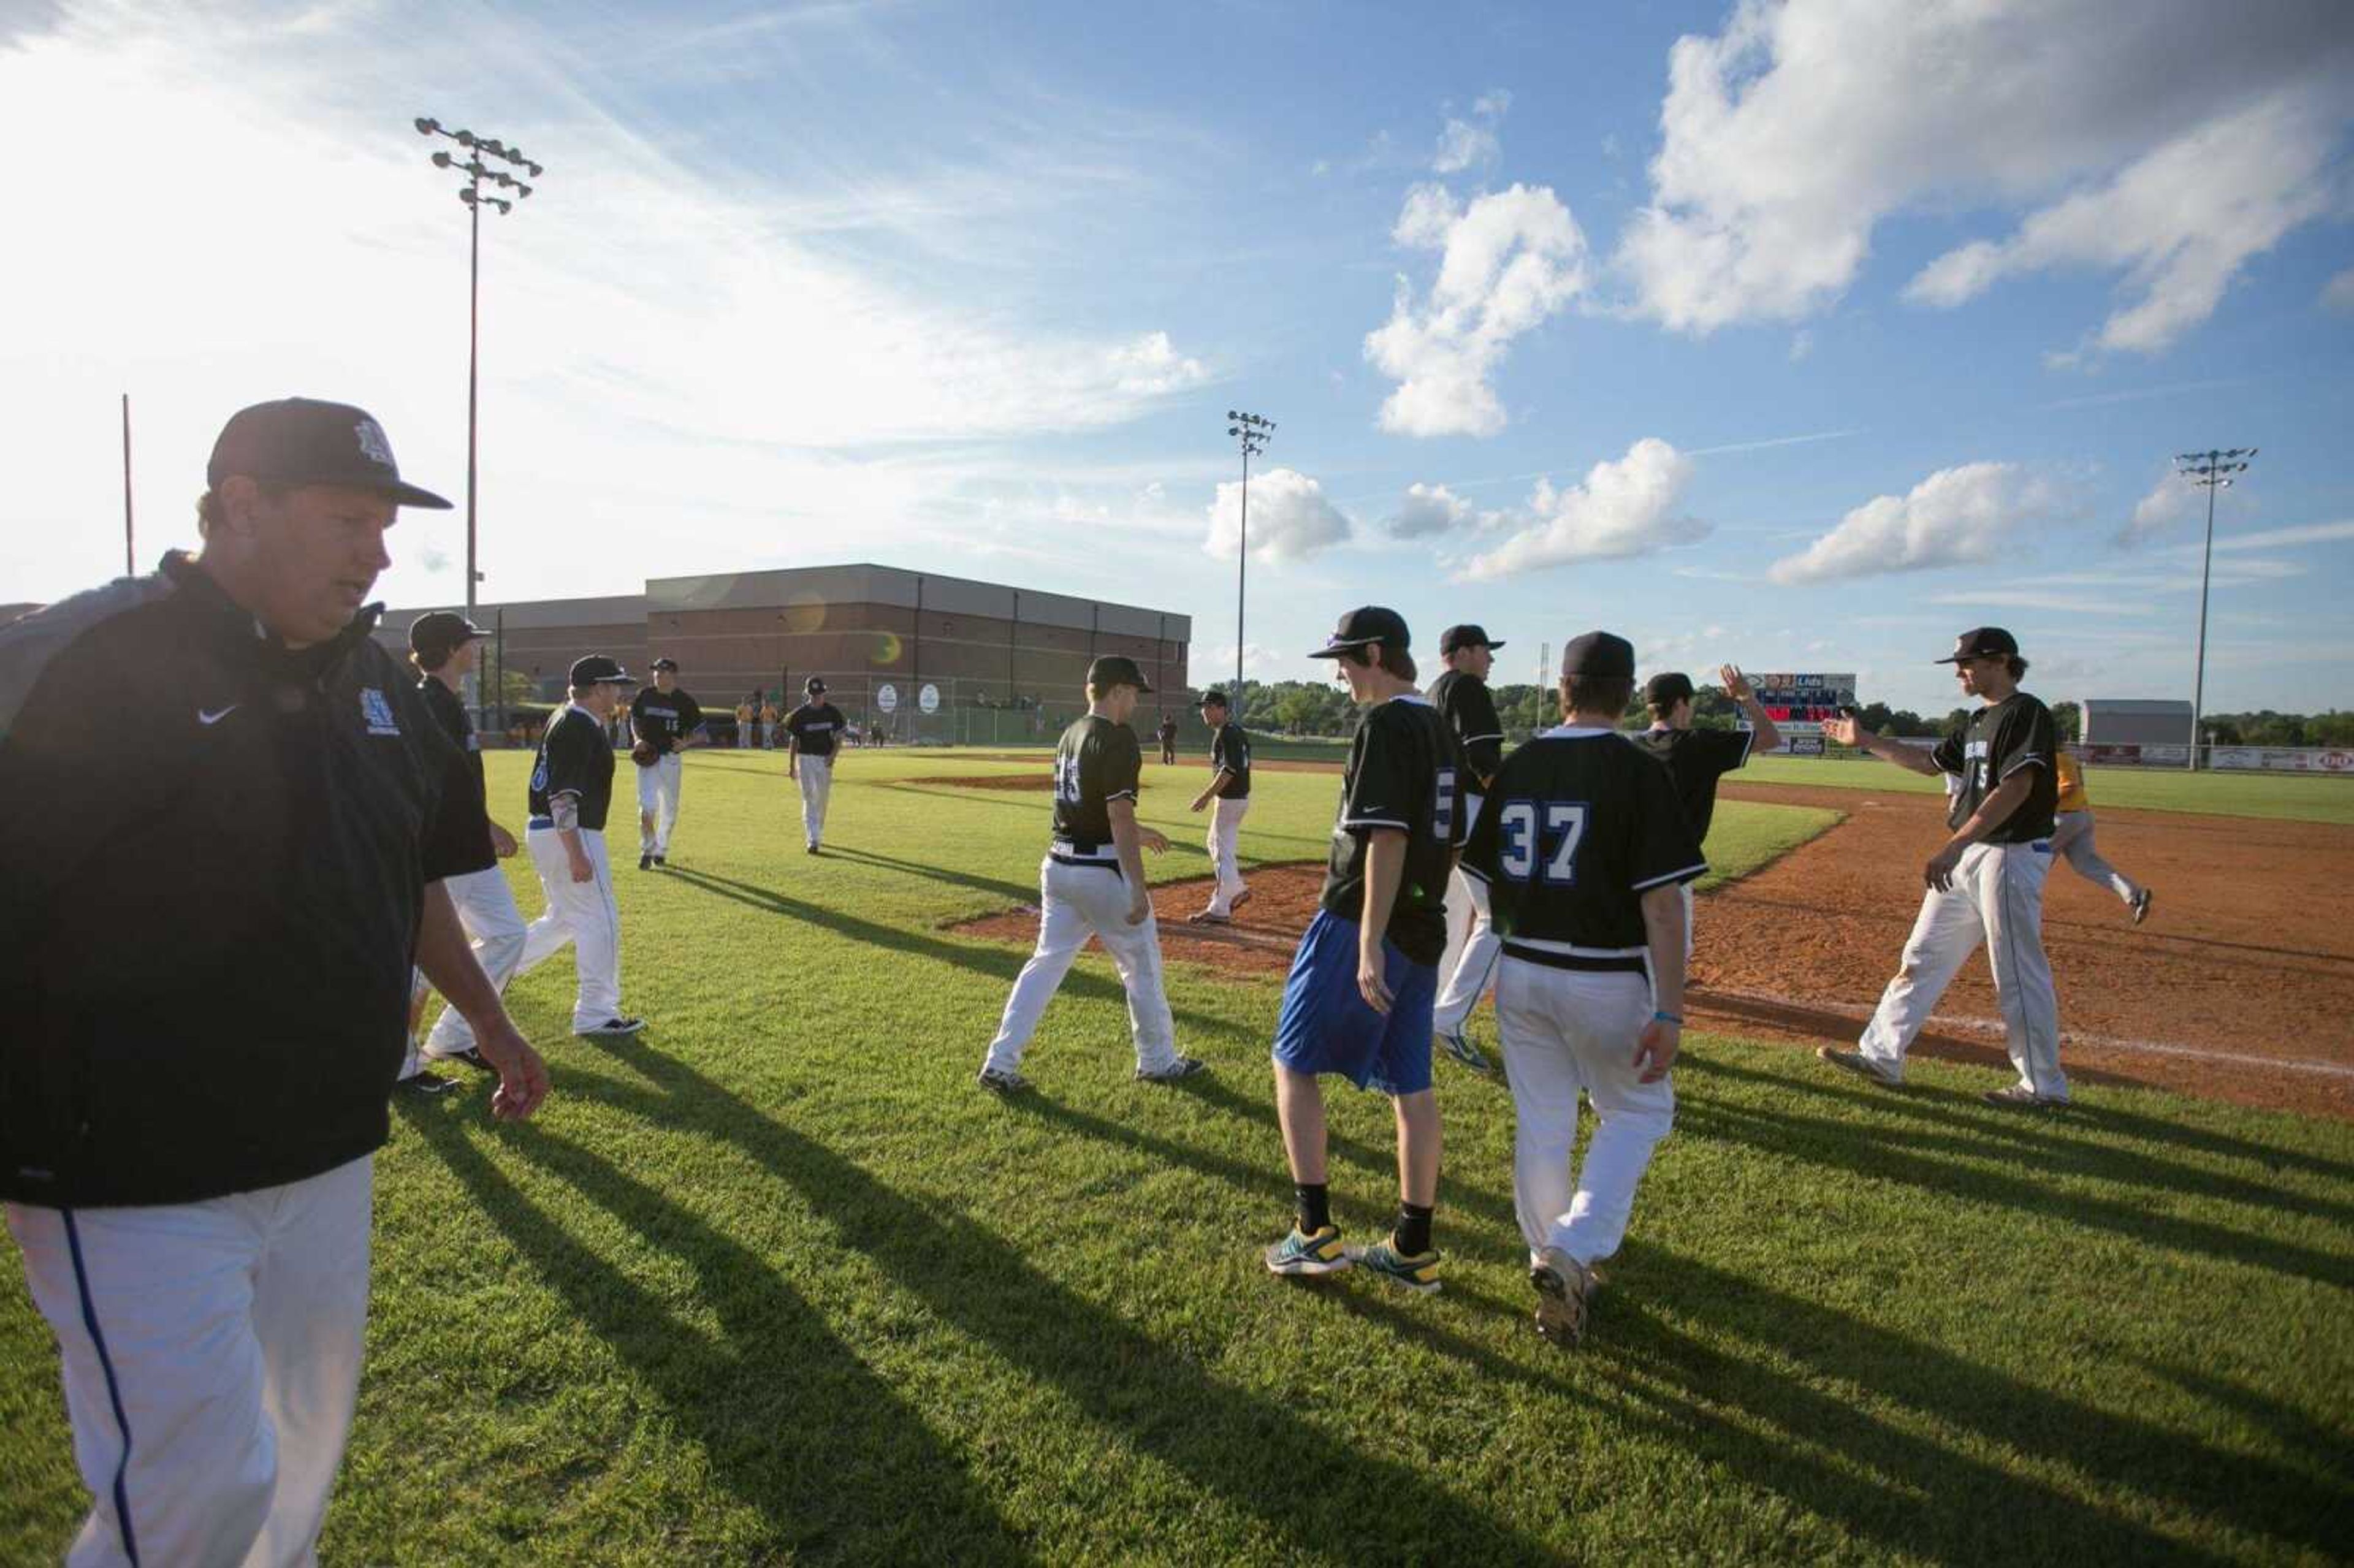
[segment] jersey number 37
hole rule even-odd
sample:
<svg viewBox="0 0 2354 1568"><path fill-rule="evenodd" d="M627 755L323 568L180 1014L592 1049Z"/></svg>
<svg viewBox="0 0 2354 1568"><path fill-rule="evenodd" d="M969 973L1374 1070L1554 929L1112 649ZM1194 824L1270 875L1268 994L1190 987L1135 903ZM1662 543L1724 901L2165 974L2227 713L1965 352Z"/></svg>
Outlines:
<svg viewBox="0 0 2354 1568"><path fill-rule="evenodd" d="M1519 884L1537 881L1562 887L1575 885L1577 855L1586 827L1588 806L1582 802L1512 800L1502 805L1497 819L1500 868L1506 878Z"/></svg>

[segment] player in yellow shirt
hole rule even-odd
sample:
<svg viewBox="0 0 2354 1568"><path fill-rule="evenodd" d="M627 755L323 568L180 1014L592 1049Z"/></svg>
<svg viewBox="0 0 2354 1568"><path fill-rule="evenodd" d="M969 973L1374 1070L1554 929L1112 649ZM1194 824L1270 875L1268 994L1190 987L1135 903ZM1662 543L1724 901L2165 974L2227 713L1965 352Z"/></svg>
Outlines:
<svg viewBox="0 0 2354 1568"><path fill-rule="evenodd" d="M2126 904L2137 927L2146 919L2153 900L2152 891L2115 869L2096 852L2094 818L2084 783L2082 768L2073 753L2062 746L2056 758L2057 798L2051 851L2065 858L2072 868L2083 877L2115 893Z"/></svg>

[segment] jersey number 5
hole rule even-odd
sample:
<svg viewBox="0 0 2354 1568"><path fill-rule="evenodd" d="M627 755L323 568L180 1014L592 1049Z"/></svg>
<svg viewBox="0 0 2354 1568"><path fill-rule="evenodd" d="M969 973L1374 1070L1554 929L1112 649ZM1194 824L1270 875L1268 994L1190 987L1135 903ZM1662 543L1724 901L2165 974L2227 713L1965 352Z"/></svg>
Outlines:
<svg viewBox="0 0 2354 1568"><path fill-rule="evenodd" d="M1587 806L1582 802L1541 802L1517 800L1504 804L1498 817L1500 869L1509 880L1524 884L1537 879L1553 885L1568 886L1575 883L1575 859L1586 828Z"/></svg>

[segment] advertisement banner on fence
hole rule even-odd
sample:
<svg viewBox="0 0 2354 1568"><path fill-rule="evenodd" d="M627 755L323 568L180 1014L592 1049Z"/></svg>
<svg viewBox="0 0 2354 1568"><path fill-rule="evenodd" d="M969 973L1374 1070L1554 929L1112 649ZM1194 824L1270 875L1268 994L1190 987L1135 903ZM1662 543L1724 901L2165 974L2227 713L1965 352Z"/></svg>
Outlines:
<svg viewBox="0 0 2354 1568"><path fill-rule="evenodd" d="M1793 736L1787 740L1784 748L1787 755L1822 757L1826 755L1826 741L1820 734L1808 736Z"/></svg>
<svg viewBox="0 0 2354 1568"><path fill-rule="evenodd" d="M2211 766L2216 769L2285 771L2354 774L2354 752L2340 748L2306 748L2244 747L2216 747L2210 748Z"/></svg>

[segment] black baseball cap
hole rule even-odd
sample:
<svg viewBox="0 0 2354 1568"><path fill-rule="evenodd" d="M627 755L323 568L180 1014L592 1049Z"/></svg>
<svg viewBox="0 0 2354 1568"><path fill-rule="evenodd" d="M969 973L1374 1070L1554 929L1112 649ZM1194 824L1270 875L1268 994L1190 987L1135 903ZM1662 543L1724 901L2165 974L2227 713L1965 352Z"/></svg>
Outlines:
<svg viewBox="0 0 2354 1568"><path fill-rule="evenodd" d="M420 663L436 668L463 644L490 635L460 612L442 610L420 615L409 625L408 646Z"/></svg>
<svg viewBox="0 0 2354 1568"><path fill-rule="evenodd" d="M1215 705L1225 707L1231 706L1225 692L1221 689L1213 688L1203 693L1197 702L1197 706Z"/></svg>
<svg viewBox="0 0 2354 1568"><path fill-rule="evenodd" d="M1465 647L1485 646L1492 650L1506 646L1503 641L1490 640L1483 628L1476 624L1465 624L1448 628L1441 634L1440 650L1442 656L1449 656Z"/></svg>
<svg viewBox="0 0 2354 1568"><path fill-rule="evenodd" d="M675 673L680 667L674 659L664 656L652 662L651 669L655 672L667 671Z"/></svg>
<svg viewBox="0 0 2354 1568"><path fill-rule="evenodd" d="M1997 627L1982 627L1964 631L1957 637L1954 652L1934 662L1956 663L1972 658L2017 656L2020 649L2016 640L2007 630Z"/></svg>
<svg viewBox="0 0 2354 1568"><path fill-rule="evenodd" d="M1364 606L1343 614L1326 645L1308 656L1314 658L1331 658L1378 644L1403 650L1410 647L1410 631L1405 620L1395 611L1383 607Z"/></svg>
<svg viewBox="0 0 2354 1568"><path fill-rule="evenodd" d="M1127 656L1106 655L1096 658L1091 663L1087 673L1087 683L1091 687L1107 688L1122 684L1133 686L1140 694L1150 694L1154 688L1146 681L1135 662Z"/></svg>
<svg viewBox="0 0 2354 1568"><path fill-rule="evenodd" d="M218 435L207 466L207 484L216 489L229 476L241 474L260 482L290 485L333 484L376 492L402 505L449 511L451 502L401 480L387 438L374 418L356 407L298 397L252 405L233 415Z"/></svg>
<svg viewBox="0 0 2354 1568"><path fill-rule="evenodd" d="M1663 711L1673 707L1677 703L1695 696L1695 689L1689 676L1681 673L1662 673L1652 677L1644 686L1644 701L1649 707Z"/></svg>
<svg viewBox="0 0 2354 1568"><path fill-rule="evenodd" d="M805 694L813 695L825 693L828 689L826 683L820 677L813 675L807 678L804 683Z"/></svg>
<svg viewBox="0 0 2354 1568"><path fill-rule="evenodd" d="M1564 647L1561 670L1563 676L1621 677L1631 680L1635 673L1634 652L1630 641L1606 631L1596 630L1585 633L1570 641Z"/></svg>
<svg viewBox="0 0 2354 1568"><path fill-rule="evenodd" d="M607 655L591 654L576 661L570 668L568 681L570 686L577 688L600 683L628 683L631 678L618 661Z"/></svg>

